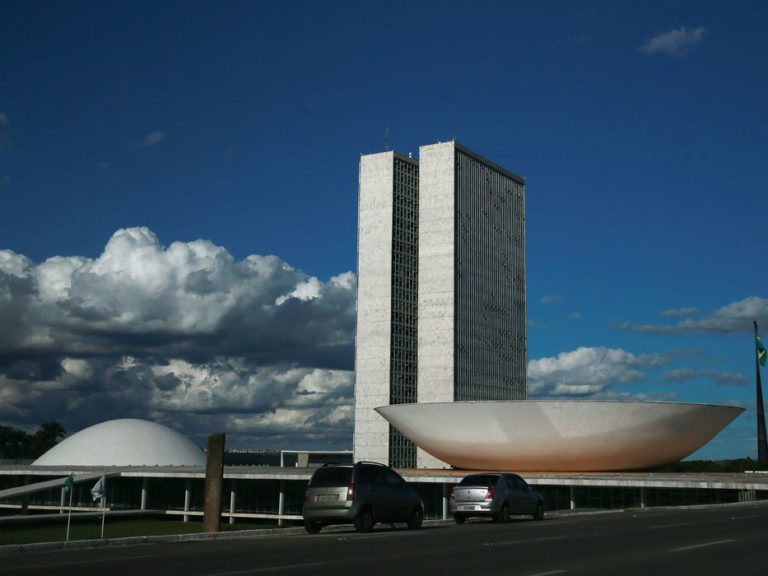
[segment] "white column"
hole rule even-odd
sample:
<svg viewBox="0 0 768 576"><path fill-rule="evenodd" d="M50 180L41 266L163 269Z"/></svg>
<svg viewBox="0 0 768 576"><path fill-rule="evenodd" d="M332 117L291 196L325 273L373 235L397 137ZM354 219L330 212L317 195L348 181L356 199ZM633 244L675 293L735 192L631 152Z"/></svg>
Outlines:
<svg viewBox="0 0 768 576"><path fill-rule="evenodd" d="M64 487L61 488L60 499L60 508L59 513L62 514L64 513L64 508L66 501L65 497L66 493L66 491Z"/></svg>
<svg viewBox="0 0 768 576"><path fill-rule="evenodd" d="M575 488L574 486L570 486L570 509L573 509L572 510L576 508L575 497Z"/></svg>
<svg viewBox="0 0 768 576"><path fill-rule="evenodd" d="M448 517L449 506L448 501L448 485L444 483L442 486L442 493L443 491L442 500L442 519L446 520Z"/></svg>
<svg viewBox="0 0 768 576"><path fill-rule="evenodd" d="M646 508L646 497L645 488L641 487L640 490L640 508L642 509Z"/></svg>
<svg viewBox="0 0 768 576"><path fill-rule="evenodd" d="M191 500L191 482L188 478L185 483L184 512L189 512L190 508ZM183 522L189 522L190 517L187 513L183 517Z"/></svg>
<svg viewBox="0 0 768 576"><path fill-rule="evenodd" d="M140 510L146 510L147 502L148 482L148 478L142 478L141 499Z"/></svg>
<svg viewBox="0 0 768 576"><path fill-rule="evenodd" d="M280 517L278 520L278 526L281 527L284 525L284 521L282 517L284 513L284 500L285 486L285 482L281 480L279 486L279 496L278 509L278 513Z"/></svg>
<svg viewBox="0 0 768 576"><path fill-rule="evenodd" d="M230 496L230 506L229 510L230 514L229 519L229 524L234 524L235 520L234 515L236 507L236 499L235 482L236 481L232 480Z"/></svg>

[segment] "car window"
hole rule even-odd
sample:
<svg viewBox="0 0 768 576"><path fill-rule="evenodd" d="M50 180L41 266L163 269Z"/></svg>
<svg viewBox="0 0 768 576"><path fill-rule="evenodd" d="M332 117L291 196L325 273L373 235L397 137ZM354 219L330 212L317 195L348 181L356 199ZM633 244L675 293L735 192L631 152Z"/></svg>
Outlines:
<svg viewBox="0 0 768 576"><path fill-rule="evenodd" d="M492 475L486 474L484 475L476 475L468 476L461 480L458 486L466 486L491 487L495 485L499 478L499 475Z"/></svg>
<svg viewBox="0 0 768 576"><path fill-rule="evenodd" d="M394 487L400 487L404 485L404 480L396 473L390 470L385 470L385 477L386 483Z"/></svg>
<svg viewBox="0 0 768 576"><path fill-rule="evenodd" d="M310 487L323 487L346 486L351 482L352 472L352 468L346 467L324 467L315 471L310 481Z"/></svg>

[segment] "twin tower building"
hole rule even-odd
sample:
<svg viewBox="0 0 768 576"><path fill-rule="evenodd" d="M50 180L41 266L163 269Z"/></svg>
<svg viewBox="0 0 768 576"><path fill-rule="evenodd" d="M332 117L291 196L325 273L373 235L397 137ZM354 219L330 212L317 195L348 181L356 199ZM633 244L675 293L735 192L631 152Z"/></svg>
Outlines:
<svg viewBox="0 0 768 576"><path fill-rule="evenodd" d="M489 400L521 400L527 397L526 362L525 180L452 141L420 147L418 161L391 151L361 156L359 178L358 236L358 294L357 307L354 460L372 460L400 468L439 468L445 464L418 448L373 410L388 404Z"/></svg>

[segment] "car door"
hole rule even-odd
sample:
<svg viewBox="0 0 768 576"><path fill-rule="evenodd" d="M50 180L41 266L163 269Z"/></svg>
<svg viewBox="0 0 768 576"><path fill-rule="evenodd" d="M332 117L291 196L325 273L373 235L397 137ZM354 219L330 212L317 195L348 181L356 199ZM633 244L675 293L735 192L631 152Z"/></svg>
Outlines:
<svg viewBox="0 0 768 576"><path fill-rule="evenodd" d="M390 494L391 518L391 522L403 522L407 521L412 503L411 494L411 490L403 478L391 469L385 470L385 479Z"/></svg>
<svg viewBox="0 0 768 576"><path fill-rule="evenodd" d="M534 513L538 502L536 497L533 491L526 481L520 477L516 477L516 481L520 495L521 509L520 514L530 514Z"/></svg>
<svg viewBox="0 0 768 576"><path fill-rule="evenodd" d="M523 500L523 496L521 493L520 486L517 481L517 477L513 475L507 475L505 476L507 495L507 500L509 504L511 514L523 514L525 505Z"/></svg>

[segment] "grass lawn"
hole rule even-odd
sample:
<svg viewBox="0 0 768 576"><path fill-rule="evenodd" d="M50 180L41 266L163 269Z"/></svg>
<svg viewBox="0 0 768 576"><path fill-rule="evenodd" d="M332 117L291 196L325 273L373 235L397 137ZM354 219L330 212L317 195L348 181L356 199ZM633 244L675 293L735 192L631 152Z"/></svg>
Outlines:
<svg viewBox="0 0 768 576"><path fill-rule="evenodd" d="M166 535L192 533L198 533L203 531L202 523L160 519L106 519L104 538L116 538L134 536ZM57 521L49 523L24 526L15 525L11 526L0 526L0 545L64 541L66 537L66 522ZM101 517L71 522L69 540L76 540L99 539L101 535ZM255 524L238 524L230 525L222 522L222 531L257 529L263 527Z"/></svg>

